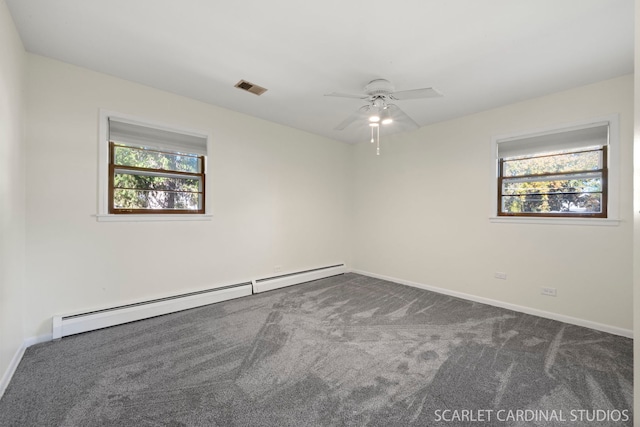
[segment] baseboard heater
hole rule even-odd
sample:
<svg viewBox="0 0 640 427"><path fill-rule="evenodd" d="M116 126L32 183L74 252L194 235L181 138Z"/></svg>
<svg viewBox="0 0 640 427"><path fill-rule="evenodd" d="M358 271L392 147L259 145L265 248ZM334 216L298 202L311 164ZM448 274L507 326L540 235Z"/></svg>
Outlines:
<svg viewBox="0 0 640 427"><path fill-rule="evenodd" d="M346 272L345 264L338 264L329 266L307 270L256 280L252 281L253 287L253 292L258 293L315 280L342 274Z"/></svg>
<svg viewBox="0 0 640 427"><path fill-rule="evenodd" d="M76 314L54 316L52 338L57 339L67 336L144 319L228 300L252 294L252 283L248 282L228 286L178 295L142 302Z"/></svg>

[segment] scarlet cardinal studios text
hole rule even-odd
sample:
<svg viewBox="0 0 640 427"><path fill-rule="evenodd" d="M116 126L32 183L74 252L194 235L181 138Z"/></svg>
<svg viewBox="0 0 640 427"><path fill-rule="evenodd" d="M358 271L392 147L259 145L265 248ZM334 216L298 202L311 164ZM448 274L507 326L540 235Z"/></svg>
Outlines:
<svg viewBox="0 0 640 427"><path fill-rule="evenodd" d="M551 421L583 423L614 422L628 422L631 418L630 411L626 409L622 410L602 410L598 409L594 410L577 409L567 410L541 410L519 409L510 410L504 409L497 410L491 409L458 409L454 410L448 409L434 410L434 420L437 422L476 422L480 423L491 422L528 422Z"/></svg>

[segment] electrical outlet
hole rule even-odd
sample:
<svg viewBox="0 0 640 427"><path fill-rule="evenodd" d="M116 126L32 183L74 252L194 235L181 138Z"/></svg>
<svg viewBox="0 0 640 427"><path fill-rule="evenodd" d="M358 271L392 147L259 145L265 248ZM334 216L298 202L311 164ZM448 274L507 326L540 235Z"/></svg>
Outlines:
<svg viewBox="0 0 640 427"><path fill-rule="evenodd" d="M557 290L556 288L546 287L542 287L541 290L541 294L547 296L551 296L556 297L557 295Z"/></svg>
<svg viewBox="0 0 640 427"><path fill-rule="evenodd" d="M505 280L507 279L507 273L503 272L495 272L494 277L498 279Z"/></svg>
<svg viewBox="0 0 640 427"><path fill-rule="evenodd" d="M274 273L280 273L282 271L282 267L281 265L277 265L275 266L274 267Z"/></svg>

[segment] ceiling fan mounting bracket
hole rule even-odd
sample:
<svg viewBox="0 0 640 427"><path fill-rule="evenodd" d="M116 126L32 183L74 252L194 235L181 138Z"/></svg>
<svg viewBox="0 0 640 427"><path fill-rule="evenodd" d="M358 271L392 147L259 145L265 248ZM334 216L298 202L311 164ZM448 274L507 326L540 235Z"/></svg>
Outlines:
<svg viewBox="0 0 640 427"><path fill-rule="evenodd" d="M387 97L396 90L389 80L383 79L377 79L371 81L365 86L364 91L365 93L374 99L377 97Z"/></svg>

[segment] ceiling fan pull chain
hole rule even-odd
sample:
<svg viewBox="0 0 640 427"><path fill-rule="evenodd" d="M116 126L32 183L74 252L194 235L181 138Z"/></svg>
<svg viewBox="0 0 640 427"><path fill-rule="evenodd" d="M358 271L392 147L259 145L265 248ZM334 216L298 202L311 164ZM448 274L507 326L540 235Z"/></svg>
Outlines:
<svg viewBox="0 0 640 427"><path fill-rule="evenodd" d="M380 144L379 131L379 127L380 126L376 127L377 131L377 153L376 153L379 157L380 153Z"/></svg>

